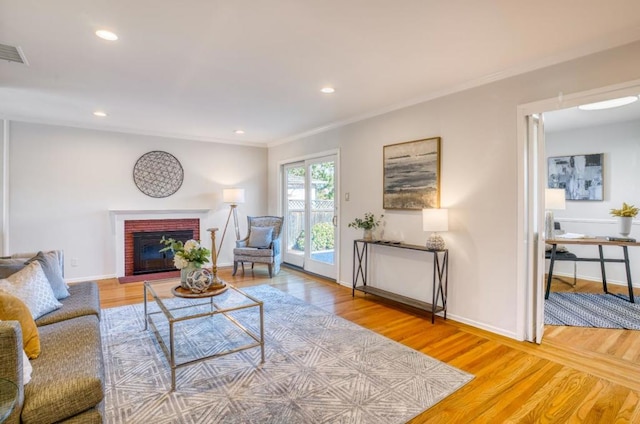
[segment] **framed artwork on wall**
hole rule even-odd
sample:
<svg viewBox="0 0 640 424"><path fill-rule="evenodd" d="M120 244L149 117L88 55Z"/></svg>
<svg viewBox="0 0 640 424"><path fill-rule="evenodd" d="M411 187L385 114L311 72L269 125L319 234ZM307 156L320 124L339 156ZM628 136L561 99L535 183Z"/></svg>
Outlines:
<svg viewBox="0 0 640 424"><path fill-rule="evenodd" d="M593 154L562 156L548 158L548 188L561 188L565 190L565 200L578 200L599 201L603 201L603 167L604 153Z"/></svg>
<svg viewBox="0 0 640 424"><path fill-rule="evenodd" d="M162 151L151 151L141 156L137 161L133 169L133 177L135 184L141 192L151 197L158 198L162 198L167 197L175 193L182 186L184 175L184 171L178 159L169 153Z"/></svg>
<svg viewBox="0 0 640 424"><path fill-rule="evenodd" d="M435 137L426 139L412 141L389 145L383 147L383 209L417 209L438 208L440 204L440 165L441 137Z"/></svg>

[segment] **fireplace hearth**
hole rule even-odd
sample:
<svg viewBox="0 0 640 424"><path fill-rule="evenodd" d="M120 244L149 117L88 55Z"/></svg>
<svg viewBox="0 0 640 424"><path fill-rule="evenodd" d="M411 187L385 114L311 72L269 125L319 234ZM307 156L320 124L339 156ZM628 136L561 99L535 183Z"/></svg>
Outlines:
<svg viewBox="0 0 640 424"><path fill-rule="evenodd" d="M164 246L160 241L162 237L175 239L184 242L194 237L193 230L176 230L174 231L158 231L136 232L132 233L133 239L133 275L137 275L155 273L170 271L175 271L176 269L173 263L173 252L169 251L159 252Z"/></svg>

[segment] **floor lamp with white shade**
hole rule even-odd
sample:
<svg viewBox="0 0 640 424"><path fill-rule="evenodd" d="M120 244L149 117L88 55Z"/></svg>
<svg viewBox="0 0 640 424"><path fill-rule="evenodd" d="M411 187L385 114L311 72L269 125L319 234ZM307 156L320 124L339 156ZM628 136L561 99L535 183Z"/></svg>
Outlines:
<svg viewBox="0 0 640 424"><path fill-rule="evenodd" d="M223 231L219 247L218 252L221 250L231 216L232 214L234 219L234 224L236 236L236 240L240 240L240 235L238 223L237 212L237 207L239 203L244 203L245 199L245 190L241 188L230 188L226 189L223 189L223 202L229 203L230 209L228 217Z"/></svg>
<svg viewBox="0 0 640 424"><path fill-rule="evenodd" d="M230 209L219 246L216 250L216 233L219 228L210 228L207 230L211 233L212 247L211 251L212 253L212 272L215 283L216 282L220 281L217 276L217 259L221 250L231 216L233 213L236 235L236 240L240 239L237 215L237 205L240 203L244 203L244 189L236 188L231 188L227 189L223 189L223 202L230 204Z"/></svg>

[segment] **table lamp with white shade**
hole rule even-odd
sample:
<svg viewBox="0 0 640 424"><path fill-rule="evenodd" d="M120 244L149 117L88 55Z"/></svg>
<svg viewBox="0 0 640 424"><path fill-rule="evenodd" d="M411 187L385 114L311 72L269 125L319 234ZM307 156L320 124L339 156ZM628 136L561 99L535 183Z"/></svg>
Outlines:
<svg viewBox="0 0 640 424"><path fill-rule="evenodd" d="M544 236L546 240L555 238L555 224L553 210L563 210L566 208L565 195L565 189L547 188L545 191L545 219Z"/></svg>
<svg viewBox="0 0 640 424"><path fill-rule="evenodd" d="M446 247L444 240L438 233L439 232L448 231L448 209L437 209L423 209L423 230L432 232L427 240L426 245L427 248L433 250L444 250Z"/></svg>

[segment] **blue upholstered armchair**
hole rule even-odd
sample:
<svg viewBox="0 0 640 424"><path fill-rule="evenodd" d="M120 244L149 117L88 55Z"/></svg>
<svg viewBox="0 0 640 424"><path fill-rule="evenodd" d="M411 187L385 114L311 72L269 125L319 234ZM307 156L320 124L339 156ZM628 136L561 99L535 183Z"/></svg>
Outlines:
<svg viewBox="0 0 640 424"><path fill-rule="evenodd" d="M258 217L247 217L248 223L248 233L245 238L236 242L236 247L234 250L234 264L233 275L237 273L238 264L241 264L244 274L244 263L249 261L252 265L252 270L255 263L263 263L268 265L269 274L270 278L279 272L282 259L281 248L281 235L284 218L273 216L260 216Z"/></svg>

